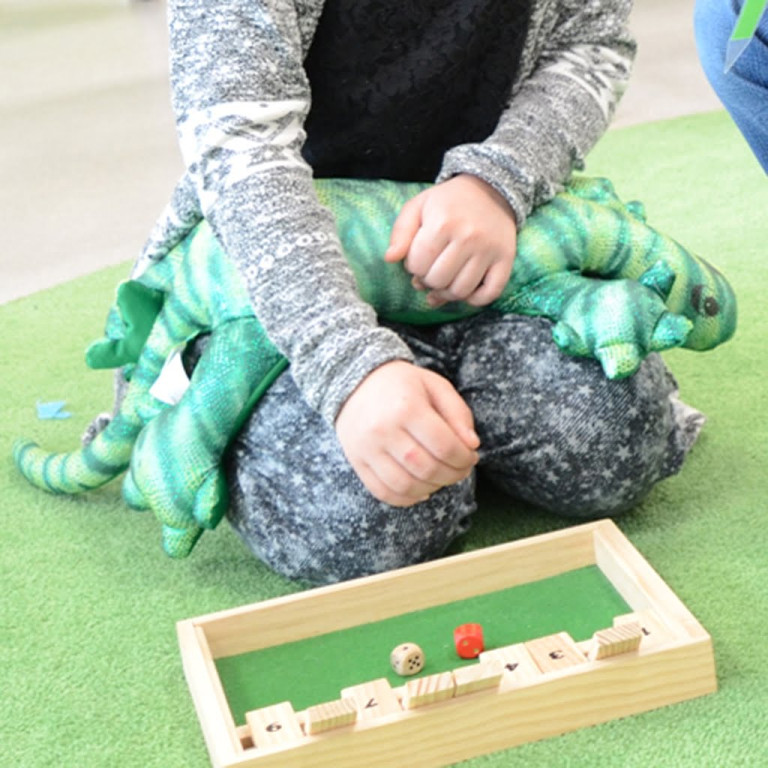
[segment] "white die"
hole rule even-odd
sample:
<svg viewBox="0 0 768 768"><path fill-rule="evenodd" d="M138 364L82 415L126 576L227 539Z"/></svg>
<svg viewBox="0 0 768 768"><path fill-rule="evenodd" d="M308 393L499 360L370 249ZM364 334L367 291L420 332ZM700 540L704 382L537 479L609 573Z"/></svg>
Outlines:
<svg viewBox="0 0 768 768"><path fill-rule="evenodd" d="M424 653L420 647L414 643L405 643L394 648L390 655L390 663L393 669L398 675L405 676L415 675L423 669L425 662L425 657Z"/></svg>

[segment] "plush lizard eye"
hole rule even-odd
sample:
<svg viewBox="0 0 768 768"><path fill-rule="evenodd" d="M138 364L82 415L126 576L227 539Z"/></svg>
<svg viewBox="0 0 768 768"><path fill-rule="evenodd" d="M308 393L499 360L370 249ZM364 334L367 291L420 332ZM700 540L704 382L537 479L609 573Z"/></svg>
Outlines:
<svg viewBox="0 0 768 768"><path fill-rule="evenodd" d="M704 304L704 312L709 316L713 316L717 315L720 311L720 307L718 301L713 297L706 297Z"/></svg>
<svg viewBox="0 0 768 768"><path fill-rule="evenodd" d="M720 306L717 300L712 296L703 297L703 292L706 287L702 284L697 284L692 288L691 295L691 301L692 305L697 312L712 317L717 315L720 311Z"/></svg>

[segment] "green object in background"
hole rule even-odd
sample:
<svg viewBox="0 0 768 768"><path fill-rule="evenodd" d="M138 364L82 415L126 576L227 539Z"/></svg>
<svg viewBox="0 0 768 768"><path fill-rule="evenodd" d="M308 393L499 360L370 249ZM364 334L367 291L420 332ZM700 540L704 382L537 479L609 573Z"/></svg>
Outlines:
<svg viewBox="0 0 768 768"><path fill-rule="evenodd" d="M726 54L725 72L728 73L749 44L754 36L762 16L768 4L768 0L745 0L740 12L735 26L727 45Z"/></svg>

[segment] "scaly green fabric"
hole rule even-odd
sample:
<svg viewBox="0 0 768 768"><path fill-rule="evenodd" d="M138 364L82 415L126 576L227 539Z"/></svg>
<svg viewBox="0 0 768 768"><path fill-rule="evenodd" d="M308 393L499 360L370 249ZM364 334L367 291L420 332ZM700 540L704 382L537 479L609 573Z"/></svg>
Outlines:
<svg viewBox="0 0 768 768"><path fill-rule="evenodd" d="M86 357L93 366L131 365L131 380L125 400L111 423L87 446L69 453L50 453L25 440L14 446L15 464L30 482L53 493L73 493L100 486L128 469L123 488L125 501L135 509L151 509L162 524L163 549L172 557L187 556L203 531L217 526L229 503L222 465L223 454L259 397L288 363L267 338L254 315L241 279L206 223L202 221L182 243L138 278L118 287L117 305L108 316L107 338L92 345ZM536 210L519 233L514 271L501 297L490 306L491 311L542 316L552 319L554 341L567 354L596 357L610 379L632 375L648 353L680 346L696 350L710 349L731 337L736 327L736 301L730 285L716 269L646 223L639 203L622 204L607 180L579 178L549 203ZM424 294L414 290L402 265L383 262L391 228L402 205L427 185L383 181L320 180L315 183L320 200L335 213L341 242L364 298L385 318L412 323L444 323L484 311L461 303L430 309ZM207 331L212 336L179 403L169 408L149 392L170 355L196 336Z"/></svg>

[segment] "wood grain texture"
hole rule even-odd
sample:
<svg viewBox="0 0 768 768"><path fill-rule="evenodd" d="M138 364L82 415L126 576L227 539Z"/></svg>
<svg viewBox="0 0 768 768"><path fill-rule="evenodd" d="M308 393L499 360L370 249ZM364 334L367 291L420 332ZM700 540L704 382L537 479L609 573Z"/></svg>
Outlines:
<svg viewBox="0 0 768 768"><path fill-rule="evenodd" d="M447 765L479 755L708 694L717 689L711 639L692 614L609 520L571 529L354 582L179 623L179 639L187 678L215 768L301 768L383 768L400 763L428 768ZM402 594L409 594L409 609L437 605L561 573L596 563L634 611L631 615L615 618L616 626L636 621L644 634L638 651L600 660L589 660L566 632L483 653L477 663L500 662L504 667L500 685L454 697L403 710L398 696L409 700L404 688L393 690L385 679L343 689L340 697L357 701L358 718L354 725L315 735L295 736L290 743L251 748L235 726L218 679L214 660L220 656L281 643L398 614L403 609ZM528 665L537 662L538 673L534 675Z"/></svg>

